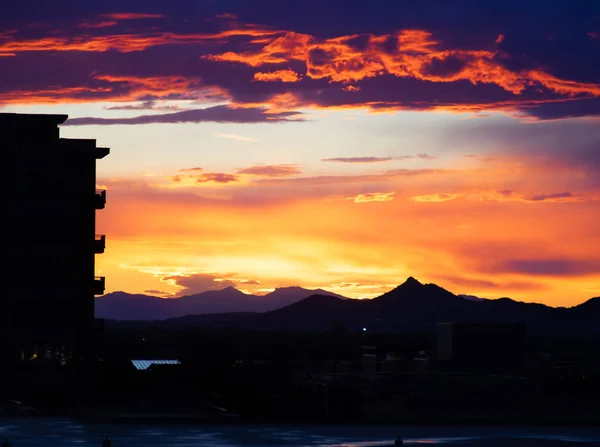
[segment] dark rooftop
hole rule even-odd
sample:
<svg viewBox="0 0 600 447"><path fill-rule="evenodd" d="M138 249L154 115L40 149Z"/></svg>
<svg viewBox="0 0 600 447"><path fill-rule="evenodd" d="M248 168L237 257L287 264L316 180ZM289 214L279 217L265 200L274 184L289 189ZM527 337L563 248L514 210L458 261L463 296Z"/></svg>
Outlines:
<svg viewBox="0 0 600 447"><path fill-rule="evenodd" d="M63 123L67 120L68 116L63 114L59 115L47 114L30 114L8 113L0 113L0 125L14 125L39 126L57 126Z"/></svg>

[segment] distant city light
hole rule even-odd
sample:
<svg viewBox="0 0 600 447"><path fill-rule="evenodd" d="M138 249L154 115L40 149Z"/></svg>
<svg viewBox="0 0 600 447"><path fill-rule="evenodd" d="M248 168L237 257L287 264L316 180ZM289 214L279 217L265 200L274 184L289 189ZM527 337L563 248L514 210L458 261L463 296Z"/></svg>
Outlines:
<svg viewBox="0 0 600 447"><path fill-rule="evenodd" d="M366 332L367 330L366 326L365 328L364 326L362 329L363 332Z"/></svg>

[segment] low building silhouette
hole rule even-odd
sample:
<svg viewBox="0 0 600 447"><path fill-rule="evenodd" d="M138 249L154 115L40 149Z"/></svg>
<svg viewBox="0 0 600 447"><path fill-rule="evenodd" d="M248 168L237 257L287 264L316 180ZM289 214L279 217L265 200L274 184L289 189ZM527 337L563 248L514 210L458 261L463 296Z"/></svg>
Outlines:
<svg viewBox="0 0 600 447"><path fill-rule="evenodd" d="M363 354L362 352L362 357L361 361L362 371L366 373L373 373L378 371L378 367L377 348L376 346L368 345L363 345L362 348Z"/></svg>
<svg viewBox="0 0 600 447"><path fill-rule="evenodd" d="M94 139L72 139L60 138L58 126L67 120L67 115L46 115L1 113L0 118L0 140L10 161L9 226L8 246L10 269L10 287L0 301L2 359L6 367L20 363L41 363L63 365L78 362L83 346L94 326L94 296L104 294L104 277L95 277L95 254L104 252L105 236L96 234L96 211L105 208L106 191L96 189L96 162L109 154L109 149L96 146Z"/></svg>
<svg viewBox="0 0 600 447"><path fill-rule="evenodd" d="M439 323L438 328L438 347L437 356L441 366L451 369L467 372L514 373L521 371L524 367L525 355L526 327L522 324L485 324L463 323Z"/></svg>

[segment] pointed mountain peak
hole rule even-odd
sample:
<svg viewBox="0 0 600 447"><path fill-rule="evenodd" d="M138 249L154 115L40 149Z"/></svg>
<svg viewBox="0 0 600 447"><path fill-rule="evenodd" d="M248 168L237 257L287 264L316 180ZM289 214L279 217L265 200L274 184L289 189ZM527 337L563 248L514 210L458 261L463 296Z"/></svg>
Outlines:
<svg viewBox="0 0 600 447"><path fill-rule="evenodd" d="M425 287L422 283L413 277L411 275L405 282L393 289L399 292L404 292L404 293L408 292L413 293L418 291Z"/></svg>
<svg viewBox="0 0 600 447"><path fill-rule="evenodd" d="M424 284L417 280L413 277L409 277L403 284L375 299L381 302L417 302L428 303L430 304L438 300L446 300L450 297L456 297L452 293L434 284Z"/></svg>
<svg viewBox="0 0 600 447"><path fill-rule="evenodd" d="M422 286L423 284L413 277L411 276L400 286Z"/></svg>

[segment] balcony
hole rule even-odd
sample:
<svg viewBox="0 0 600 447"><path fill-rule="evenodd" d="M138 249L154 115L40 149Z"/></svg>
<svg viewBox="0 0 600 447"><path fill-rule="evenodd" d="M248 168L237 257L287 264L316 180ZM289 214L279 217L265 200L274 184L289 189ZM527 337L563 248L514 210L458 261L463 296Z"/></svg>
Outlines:
<svg viewBox="0 0 600 447"><path fill-rule="evenodd" d="M100 254L104 253L106 245L105 243L106 239L106 235L95 235L94 246L94 250L95 254Z"/></svg>
<svg viewBox="0 0 600 447"><path fill-rule="evenodd" d="M94 295L103 295L105 290L105 277L95 277L94 280L94 288L93 286Z"/></svg>
<svg viewBox="0 0 600 447"><path fill-rule="evenodd" d="M103 209L105 208L106 200L106 190L96 190L95 197L95 209Z"/></svg>

